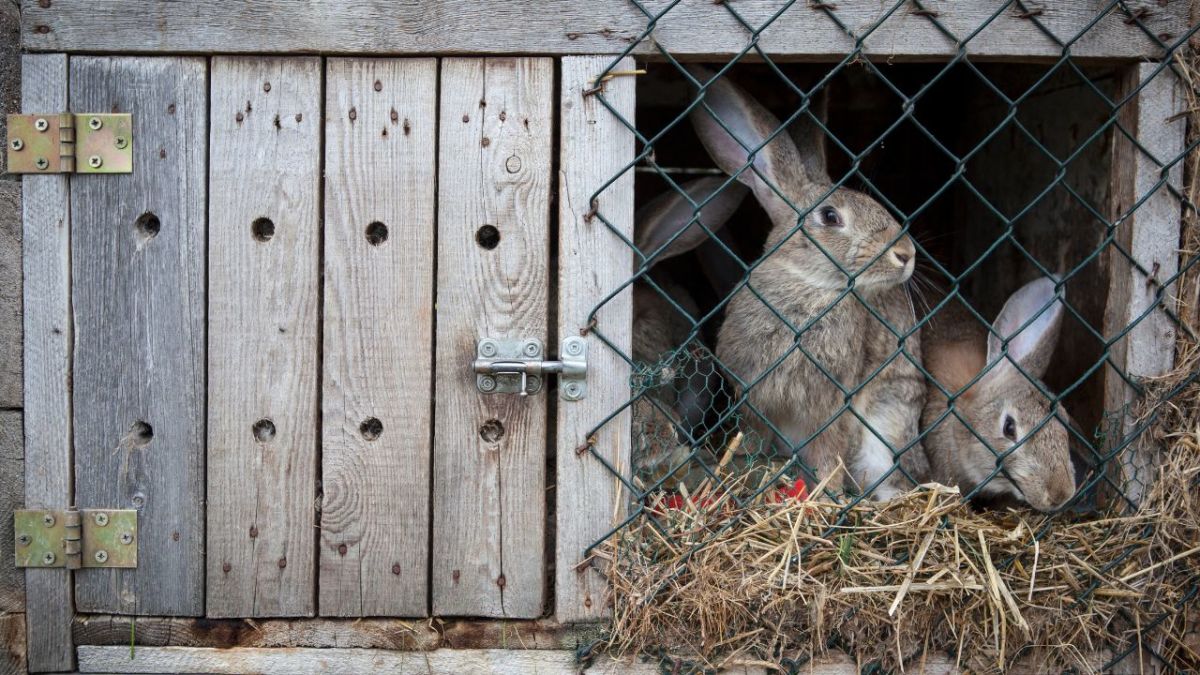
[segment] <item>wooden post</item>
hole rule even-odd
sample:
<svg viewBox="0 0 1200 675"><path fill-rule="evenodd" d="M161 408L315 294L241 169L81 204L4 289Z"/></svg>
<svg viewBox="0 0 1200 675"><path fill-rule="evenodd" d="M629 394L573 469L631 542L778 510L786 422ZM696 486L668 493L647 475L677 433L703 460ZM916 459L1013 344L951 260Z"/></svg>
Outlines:
<svg viewBox="0 0 1200 675"><path fill-rule="evenodd" d="M71 463L71 347L72 343L69 184L67 175L24 176L23 215L25 454L25 496L27 508L63 508L72 504ZM71 638L71 620L74 612L71 572L60 569L32 569L26 570L28 661L31 672L72 670L75 656ZM22 109L27 112L60 112L68 110L68 63L65 54L25 55L22 64Z"/></svg>
<svg viewBox="0 0 1200 675"><path fill-rule="evenodd" d="M1166 310L1172 308L1173 286L1162 290L1160 282L1177 274L1182 205L1169 188L1181 189L1183 164L1173 164L1162 184L1164 167L1177 159L1184 150L1185 119L1179 116L1185 104L1182 92L1172 71L1164 68L1156 74L1157 64L1145 63L1124 68L1118 97L1125 98L1148 81L1119 111L1119 125L1141 145L1140 149L1119 130L1114 131L1111 217L1124 219L1116 223L1116 242L1138 265L1111 246L1106 252L1110 283L1104 326L1105 338L1111 340L1133 324L1126 335L1111 345L1110 362L1134 380L1167 374L1173 368L1176 325ZM1127 498L1137 505L1156 471L1159 450L1145 432L1122 451L1123 490ZM1105 411L1116 418L1109 425L1108 448L1115 448L1138 428L1133 415L1137 393L1111 367L1106 374ZM1154 307L1160 292L1165 306Z"/></svg>
<svg viewBox="0 0 1200 675"><path fill-rule="evenodd" d="M320 614L327 616L422 616L427 615L431 401L436 163L437 60L330 59L327 66L325 183L322 447L324 501L321 516L320 577Z"/></svg>
<svg viewBox="0 0 1200 675"><path fill-rule="evenodd" d="M559 402L556 446L557 468L556 618L563 622L603 618L609 612L606 580L582 558L584 550L611 529L624 511L624 501L629 498L614 475L584 447L588 444L619 472L629 473L631 423L628 409L607 422L594 436L588 437L597 424L625 404L630 396L628 362L589 332L589 317L594 307L629 278L633 265L633 252L617 233L632 241L634 208L633 172L626 168L635 155L634 134L593 95L587 95L612 59L607 57L563 57L560 95L559 250L559 340L569 336L589 336L588 394L583 402ZM630 289L607 301L596 317L595 328L627 355L631 353L632 302ZM603 97L631 126L634 121L635 77L616 77L603 85ZM622 170L626 171L592 202L592 195ZM633 70L633 59L625 58L615 70ZM618 230L613 233L597 213Z"/></svg>
<svg viewBox="0 0 1200 675"><path fill-rule="evenodd" d="M157 57L71 57L71 107L76 112L112 111L132 113L134 168L131 174L76 175L71 178L72 305L75 319L73 372L76 503L77 507L138 509L138 564L136 569L93 569L76 572L76 603L79 611L166 615L198 615L203 613L204 473L205 212L207 99L206 62L203 58Z"/></svg>
<svg viewBox="0 0 1200 675"><path fill-rule="evenodd" d="M547 398L556 394L547 386L535 395L480 394L472 368L478 338L546 340L549 309L548 257L554 61L528 58L445 59L442 64L439 149L437 327L432 585L434 614L522 618L542 615L545 592L546 436Z"/></svg>
<svg viewBox="0 0 1200 675"><path fill-rule="evenodd" d="M213 617L295 616L314 613L317 492L320 196L321 63L319 58L217 58L211 62L209 308L207 613Z"/></svg>

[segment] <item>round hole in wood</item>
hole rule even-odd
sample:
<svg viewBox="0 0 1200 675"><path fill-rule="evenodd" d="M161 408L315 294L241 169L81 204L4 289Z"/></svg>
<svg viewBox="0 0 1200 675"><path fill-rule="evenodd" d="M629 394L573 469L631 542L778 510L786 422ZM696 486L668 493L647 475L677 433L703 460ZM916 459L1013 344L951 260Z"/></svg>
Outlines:
<svg viewBox="0 0 1200 675"><path fill-rule="evenodd" d="M260 217L253 221L251 227L253 236L257 241L266 242L273 238L275 231L275 225L271 219L264 217Z"/></svg>
<svg viewBox="0 0 1200 675"><path fill-rule="evenodd" d="M252 427L252 432L257 441L264 443L268 442L274 438L276 431L273 421L267 418L263 418L254 423Z"/></svg>
<svg viewBox="0 0 1200 675"><path fill-rule="evenodd" d="M479 246L487 250L491 250L496 248L500 241L500 234L498 229L492 225L484 225L476 231L476 240Z"/></svg>
<svg viewBox="0 0 1200 675"><path fill-rule="evenodd" d="M379 246L387 240L388 236L388 228L384 223L377 221L373 221L366 227L365 234L366 238L369 243L374 246Z"/></svg>
<svg viewBox="0 0 1200 675"><path fill-rule="evenodd" d="M148 240L154 237L160 232L161 226L159 218L153 212L145 212L135 220L135 228L143 240Z"/></svg>
<svg viewBox="0 0 1200 675"><path fill-rule="evenodd" d="M479 431L481 437L485 442L492 443L498 442L503 438L505 431L503 424L497 419L492 418L482 424Z"/></svg>
<svg viewBox="0 0 1200 675"><path fill-rule="evenodd" d="M150 424L141 420L133 422L127 433L127 438L130 446L137 448L143 448L147 446L153 438L153 429Z"/></svg>
<svg viewBox="0 0 1200 675"><path fill-rule="evenodd" d="M383 431L383 423L377 418L373 417L369 417L360 424L359 429L360 433L365 440L369 441L373 441L379 438Z"/></svg>

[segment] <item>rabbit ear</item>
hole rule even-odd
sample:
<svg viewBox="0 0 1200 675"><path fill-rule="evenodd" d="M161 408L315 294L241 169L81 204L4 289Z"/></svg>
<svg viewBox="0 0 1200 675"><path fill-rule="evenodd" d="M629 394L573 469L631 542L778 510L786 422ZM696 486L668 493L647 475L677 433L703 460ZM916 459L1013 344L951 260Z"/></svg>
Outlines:
<svg viewBox="0 0 1200 675"><path fill-rule="evenodd" d="M1064 308L1062 301L1055 296L1056 279L1044 277L1027 284L1014 293L1007 301L993 325L994 333L989 333L988 340L987 363L994 363L1001 355L1001 335L1008 340L1007 351L1009 359L1017 363L1029 374L1040 379L1047 369L1059 335ZM1031 323L1017 333L1027 322Z"/></svg>
<svg viewBox="0 0 1200 675"><path fill-rule="evenodd" d="M738 179L750 187L769 213L774 213L779 208L786 208L776 193L798 183L824 182L821 174L811 174L795 143L785 130L780 132L781 123L773 114L726 78L712 80L712 72L692 66L688 71L702 83L707 83L703 95L703 104L696 107L690 115L700 140L719 168L731 175L738 174ZM756 151L752 167L748 167L751 152ZM771 142L763 146L769 137Z"/></svg>
<svg viewBox="0 0 1200 675"><path fill-rule="evenodd" d="M648 255L656 251L683 229L682 234L655 258L659 262L680 255L702 244L709 238L701 223L714 233L722 227L737 209L748 191L740 184L732 183L721 189L728 180L726 176L707 176L681 185L686 197L674 189L657 197L640 209L636 218L635 244L643 254ZM694 204L699 204L707 200L697 214Z"/></svg>
<svg viewBox="0 0 1200 675"><path fill-rule="evenodd" d="M791 136L797 148L805 173L811 182L828 183L829 179L826 163L826 133L821 127L827 124L828 114L828 97L824 88L810 96L809 113L801 115L790 127Z"/></svg>

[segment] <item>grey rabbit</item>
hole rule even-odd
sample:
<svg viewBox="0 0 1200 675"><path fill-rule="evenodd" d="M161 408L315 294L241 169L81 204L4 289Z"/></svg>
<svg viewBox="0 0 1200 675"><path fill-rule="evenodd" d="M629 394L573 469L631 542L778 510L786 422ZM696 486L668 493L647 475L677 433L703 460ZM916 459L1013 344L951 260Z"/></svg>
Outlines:
<svg viewBox="0 0 1200 675"><path fill-rule="evenodd" d="M903 342L908 356L901 355L857 391L850 403L875 432L868 432L850 410L840 412L847 396L898 350L899 340L855 297L846 291L853 273L855 290L902 336L916 326L913 306L905 285L915 267L916 245L882 205L864 193L834 185L826 170L823 132L807 118L795 129L795 139L777 130L782 124L772 113L726 78L713 80L710 72L694 67L689 70L706 88L703 104L690 113L698 136L717 166L749 187L773 223L766 240L767 253L729 303L717 341L717 359L739 379L749 407L742 414L754 432L787 451L805 443L800 453L819 481L834 474L840 460L848 465L854 479L863 490L878 482L875 498L888 498L909 485L894 468L896 451L908 448L899 461L916 478L928 470L917 434L925 382L917 366L921 361L920 334L914 333ZM810 105L818 119L824 119L824 97L816 97ZM765 420L769 420L783 436L774 435ZM810 208L796 231L799 216Z"/></svg>
<svg viewBox="0 0 1200 675"><path fill-rule="evenodd" d="M984 496L1003 495L1014 497L1044 512L1060 509L1075 494L1075 472L1071 461L1069 427L1072 423L1064 410L1042 425L1054 412L1039 380L1048 368L1058 338L1064 310L1062 300L1056 296L1054 278L1042 277L1024 285L1009 297L989 331L959 302L951 301L934 315L925 334L926 367L939 384L953 395L961 391L954 403L957 414L947 413L948 399L939 387L930 385L922 419L932 480L968 491L987 481L979 493ZM1003 471L994 476L998 461L997 454L1005 452L1022 442L1003 462ZM995 453L981 442L980 437L995 449ZM991 367L972 383L987 366Z"/></svg>

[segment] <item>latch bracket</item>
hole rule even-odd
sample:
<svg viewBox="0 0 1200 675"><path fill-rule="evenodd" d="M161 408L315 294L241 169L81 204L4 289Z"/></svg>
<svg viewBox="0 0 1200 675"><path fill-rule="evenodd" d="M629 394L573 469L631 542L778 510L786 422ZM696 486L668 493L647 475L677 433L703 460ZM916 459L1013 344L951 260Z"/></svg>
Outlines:
<svg viewBox="0 0 1200 675"><path fill-rule="evenodd" d="M137 568L137 510L69 509L18 510L14 512L15 556L16 567L64 568L71 569L88 568Z"/></svg>
<svg viewBox="0 0 1200 675"><path fill-rule="evenodd" d="M567 401L578 401L586 397L587 343L583 337L568 337L561 342L560 360L543 360L544 350L542 342L535 338L512 340L484 338L477 342L477 356L474 362L478 390L484 394L515 393L524 396L540 392L544 385L545 376L551 373L558 373L560 398Z"/></svg>
<svg viewBox="0 0 1200 675"><path fill-rule="evenodd" d="M7 171L16 174L95 173L131 173L133 161L132 119L129 113L58 113L54 114L11 114L7 116Z"/></svg>

